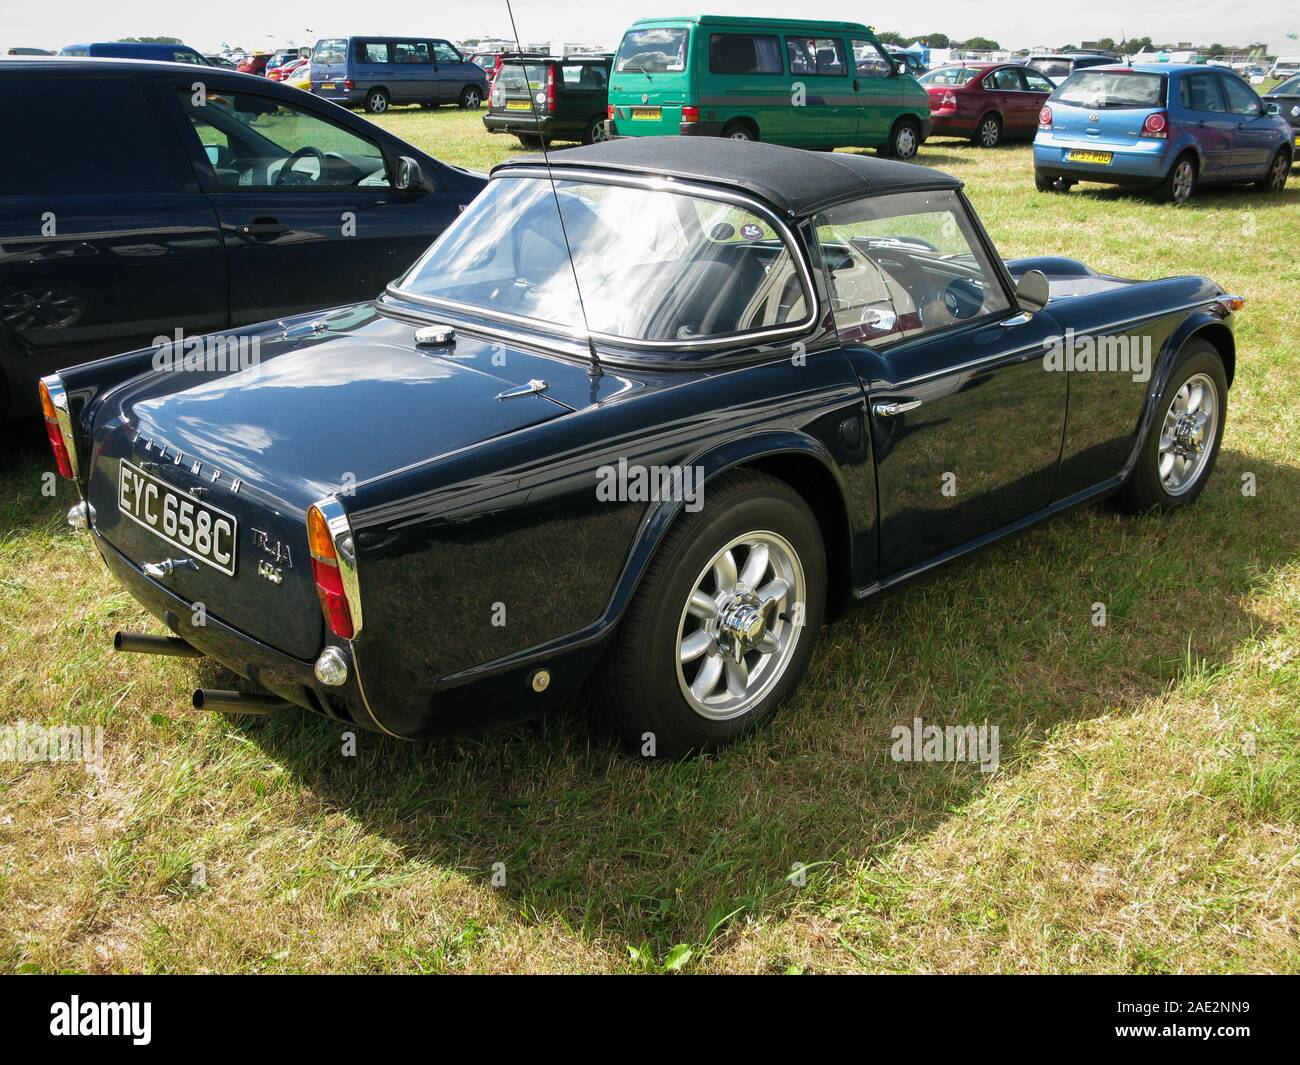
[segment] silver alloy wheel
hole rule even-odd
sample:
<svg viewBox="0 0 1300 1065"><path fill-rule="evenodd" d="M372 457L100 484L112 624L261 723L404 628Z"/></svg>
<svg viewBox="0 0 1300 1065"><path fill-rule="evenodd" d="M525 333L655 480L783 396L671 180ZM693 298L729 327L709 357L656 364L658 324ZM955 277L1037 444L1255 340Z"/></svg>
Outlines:
<svg viewBox="0 0 1300 1065"><path fill-rule="evenodd" d="M895 138L895 156L899 159L910 159L915 155L917 148L917 139L915 131L908 125L901 127Z"/></svg>
<svg viewBox="0 0 1300 1065"><path fill-rule="evenodd" d="M679 687L694 712L712 721L732 720L753 710L772 690L789 666L801 636L806 605L806 585L802 564L790 542L773 531L757 530L735 538L718 551L696 579L679 620L676 651Z"/></svg>
<svg viewBox="0 0 1300 1065"><path fill-rule="evenodd" d="M591 143L597 143L606 141L610 139L609 129L607 123L598 119L594 121L591 137Z"/></svg>
<svg viewBox="0 0 1300 1065"><path fill-rule="evenodd" d="M1290 160L1280 152L1273 162L1269 177L1268 187L1270 191L1279 192L1285 187L1290 166Z"/></svg>
<svg viewBox="0 0 1300 1065"><path fill-rule="evenodd" d="M481 95L477 89L470 88L465 91L462 102L462 106L466 109L477 109L481 103Z"/></svg>
<svg viewBox="0 0 1300 1065"><path fill-rule="evenodd" d="M386 96L381 93L377 93L368 100L368 106L372 113L383 113L387 110L388 100Z"/></svg>
<svg viewBox="0 0 1300 1065"><path fill-rule="evenodd" d="M1179 203L1185 202L1191 196L1195 175L1195 169L1191 161L1187 159L1183 159L1176 164L1172 184L1172 190L1174 202Z"/></svg>
<svg viewBox="0 0 1300 1065"><path fill-rule="evenodd" d="M983 147L988 148L996 147L999 137L999 127L996 119L990 117L984 121L980 128L980 142Z"/></svg>
<svg viewBox="0 0 1300 1065"><path fill-rule="evenodd" d="M743 141L749 141L753 139L747 130L742 127L737 127L732 133L728 135L728 139L733 139Z"/></svg>
<svg viewBox="0 0 1300 1065"><path fill-rule="evenodd" d="M1176 393L1165 415L1159 442L1159 474L1164 491L1171 496L1181 496L1191 489L1206 469L1217 437L1219 400L1215 383L1207 374L1199 373L1189 378Z"/></svg>

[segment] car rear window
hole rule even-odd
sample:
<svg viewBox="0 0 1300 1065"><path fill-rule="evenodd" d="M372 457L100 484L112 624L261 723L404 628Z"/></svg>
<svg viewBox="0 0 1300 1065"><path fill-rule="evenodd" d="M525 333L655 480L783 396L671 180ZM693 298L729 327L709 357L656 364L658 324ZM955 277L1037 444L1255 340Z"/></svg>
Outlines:
<svg viewBox="0 0 1300 1065"><path fill-rule="evenodd" d="M1073 65L1069 59L1030 59L1027 65L1054 79L1062 79L1068 76L1071 72Z"/></svg>
<svg viewBox="0 0 1300 1065"><path fill-rule="evenodd" d="M324 39L317 42L313 54L313 60L318 63L341 63L345 60L347 42L343 39Z"/></svg>
<svg viewBox="0 0 1300 1065"><path fill-rule="evenodd" d="M1165 106L1165 75L1133 71L1119 71L1090 69L1075 72L1053 94L1052 99L1063 104L1099 109L1147 108Z"/></svg>
<svg viewBox="0 0 1300 1065"><path fill-rule="evenodd" d="M534 63L523 63L515 61L503 63L495 84L507 92L534 92L545 86L550 64L546 62Z"/></svg>
<svg viewBox="0 0 1300 1065"><path fill-rule="evenodd" d="M687 28L670 28L633 29L625 34L615 60L615 71L620 72L628 71L649 73L680 72L685 70L689 32Z"/></svg>
<svg viewBox="0 0 1300 1065"><path fill-rule="evenodd" d="M926 86L951 86L964 85L981 73L980 69L965 67L945 67L929 71L918 79L919 83Z"/></svg>

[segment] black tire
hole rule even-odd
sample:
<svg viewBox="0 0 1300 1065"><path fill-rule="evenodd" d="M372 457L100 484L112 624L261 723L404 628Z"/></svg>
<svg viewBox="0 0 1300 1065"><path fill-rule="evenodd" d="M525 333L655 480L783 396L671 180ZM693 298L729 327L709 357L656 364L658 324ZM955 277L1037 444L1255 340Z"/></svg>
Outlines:
<svg viewBox="0 0 1300 1065"><path fill-rule="evenodd" d="M608 127L604 116L597 115L590 120L582 135L582 144L587 145L604 141L609 139Z"/></svg>
<svg viewBox="0 0 1300 1065"><path fill-rule="evenodd" d="M655 755L672 757L725 746L771 719L784 699L797 686L817 641L825 604L827 572L825 550L817 520L800 495L788 483L749 469L726 473L705 484L703 510L682 513L666 535L623 618L604 662L601 679L601 698L612 725L629 746L644 750L647 734L654 734ZM729 543L757 531L783 539L802 568L804 587L803 625L796 624L795 612L772 615L793 643L782 664L773 655L773 671L752 695L753 703L725 721L699 711L686 699L687 669L703 670L718 648L699 655L697 664L678 665L679 640L687 620L684 611L700 580L711 581L711 562ZM742 577L746 558L738 546L732 556Z"/></svg>
<svg viewBox="0 0 1300 1065"><path fill-rule="evenodd" d="M897 121L891 131L888 142L879 151L882 156L905 162L913 160L916 156L920 146L920 127L913 119L904 118Z"/></svg>
<svg viewBox="0 0 1300 1065"><path fill-rule="evenodd" d="M383 114L389 109L390 99L385 90L376 88L371 90L367 95L365 101L365 110L372 114Z"/></svg>
<svg viewBox="0 0 1300 1065"><path fill-rule="evenodd" d="M1218 350L1205 339L1193 338L1184 344L1158 400L1154 416L1134 467L1115 500L1120 509L1129 513L1140 513L1155 509L1170 511L1191 504L1200 495L1213 470L1221 444L1226 417L1228 388L1224 363ZM1206 446L1206 453L1190 484L1176 493L1170 491L1160 473L1162 435L1164 431L1166 415L1182 388L1191 378L1206 378L1214 385L1213 438Z"/></svg>
<svg viewBox="0 0 1300 1065"><path fill-rule="evenodd" d="M521 145L527 148L534 149L540 149L542 142L541 136L536 134L516 133L515 136Z"/></svg>
<svg viewBox="0 0 1300 1065"><path fill-rule="evenodd" d="M1159 196L1162 200L1176 205L1187 202L1195 193L1198 174L1195 156L1190 152L1186 152L1178 158L1170 168L1160 186Z"/></svg>
<svg viewBox="0 0 1300 1065"><path fill-rule="evenodd" d="M1265 175L1256 182L1256 189L1261 192L1268 192L1279 193L1285 190L1288 179L1292 159L1284 147L1275 154Z"/></svg>
<svg viewBox="0 0 1300 1065"><path fill-rule="evenodd" d="M1000 143L1002 132L1002 119L996 114L990 112L982 117L971 140L972 144L984 148L994 148Z"/></svg>
<svg viewBox="0 0 1300 1065"><path fill-rule="evenodd" d="M751 123L745 120L734 120L726 125L722 131L721 136L726 139L733 139L745 141L756 141L760 139L757 128Z"/></svg>
<svg viewBox="0 0 1300 1065"><path fill-rule="evenodd" d="M476 110L480 108L483 100L483 93L481 88L475 85L465 86L460 95L459 102L460 109L471 110Z"/></svg>

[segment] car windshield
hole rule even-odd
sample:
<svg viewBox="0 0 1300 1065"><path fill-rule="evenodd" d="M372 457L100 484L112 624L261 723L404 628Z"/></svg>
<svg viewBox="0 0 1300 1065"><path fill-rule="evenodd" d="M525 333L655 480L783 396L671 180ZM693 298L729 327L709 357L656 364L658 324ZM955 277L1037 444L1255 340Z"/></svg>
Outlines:
<svg viewBox="0 0 1300 1065"><path fill-rule="evenodd" d="M1269 91L1269 95L1295 95L1300 94L1300 75L1297 75L1280 84Z"/></svg>
<svg viewBox="0 0 1300 1065"><path fill-rule="evenodd" d="M1130 71L1112 71L1092 69L1081 71L1071 76L1053 93L1052 100L1065 104L1098 109L1146 108L1163 106L1165 99L1165 77L1159 74Z"/></svg>
<svg viewBox="0 0 1300 1065"><path fill-rule="evenodd" d="M1073 65L1069 59L1038 59L1029 59L1027 65L1054 79L1066 78L1070 73Z"/></svg>
<svg viewBox="0 0 1300 1065"><path fill-rule="evenodd" d="M343 63L346 55L346 39L326 39L317 42L313 54L314 61L320 63Z"/></svg>
<svg viewBox="0 0 1300 1065"><path fill-rule="evenodd" d="M961 66L955 66L935 69L921 76L918 80L921 85L928 86L950 86L965 85L980 73L980 69Z"/></svg>
<svg viewBox="0 0 1300 1065"><path fill-rule="evenodd" d="M544 176L508 175L495 179L397 285L401 291L492 316L526 319L576 335L583 335L583 310L591 332L625 340L678 343L805 323L812 315L803 270L773 220L757 211L701 195L561 178L553 186ZM557 201L563 206L563 230L558 222ZM572 267L565 247L566 237L573 254Z"/></svg>
<svg viewBox="0 0 1300 1065"><path fill-rule="evenodd" d="M615 72L638 71L647 73L680 72L684 70L689 32L686 28L654 28L641 30L632 30L625 34L615 60Z"/></svg>

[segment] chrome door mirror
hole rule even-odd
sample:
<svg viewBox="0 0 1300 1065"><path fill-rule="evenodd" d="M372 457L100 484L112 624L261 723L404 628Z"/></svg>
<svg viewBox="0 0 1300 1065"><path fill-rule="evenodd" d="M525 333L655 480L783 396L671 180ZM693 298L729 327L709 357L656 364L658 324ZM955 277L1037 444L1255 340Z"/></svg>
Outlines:
<svg viewBox="0 0 1300 1065"><path fill-rule="evenodd" d="M1015 289L1016 300L1019 307L1030 314L1046 308L1050 297L1050 286L1046 276L1041 270L1033 269L1021 275Z"/></svg>

